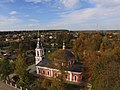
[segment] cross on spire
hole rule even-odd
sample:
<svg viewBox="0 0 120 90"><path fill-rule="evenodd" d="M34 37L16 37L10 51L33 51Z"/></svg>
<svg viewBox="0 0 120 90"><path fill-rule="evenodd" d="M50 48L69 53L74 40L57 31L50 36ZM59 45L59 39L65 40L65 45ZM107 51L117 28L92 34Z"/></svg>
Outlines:
<svg viewBox="0 0 120 90"><path fill-rule="evenodd" d="M38 38L37 44L37 48L41 47L39 45L40 38Z"/></svg>
<svg viewBox="0 0 120 90"><path fill-rule="evenodd" d="M39 33L39 29L38 31L38 37L37 35L38 39L37 44L37 48L40 48L40 42Z"/></svg>
<svg viewBox="0 0 120 90"><path fill-rule="evenodd" d="M38 30L38 34L37 38L38 36L37 43L37 48L43 48L42 43L40 43L40 35Z"/></svg>
<svg viewBox="0 0 120 90"><path fill-rule="evenodd" d="M40 35L39 33L39 29L38 31L38 39Z"/></svg>

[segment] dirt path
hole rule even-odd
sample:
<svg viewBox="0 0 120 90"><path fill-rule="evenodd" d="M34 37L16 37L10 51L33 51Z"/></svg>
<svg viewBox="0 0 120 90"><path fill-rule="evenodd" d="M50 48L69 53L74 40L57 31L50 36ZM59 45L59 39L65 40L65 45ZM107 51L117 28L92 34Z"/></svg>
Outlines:
<svg viewBox="0 0 120 90"><path fill-rule="evenodd" d="M14 88L8 85L7 85L4 83L0 81L0 90L18 90Z"/></svg>

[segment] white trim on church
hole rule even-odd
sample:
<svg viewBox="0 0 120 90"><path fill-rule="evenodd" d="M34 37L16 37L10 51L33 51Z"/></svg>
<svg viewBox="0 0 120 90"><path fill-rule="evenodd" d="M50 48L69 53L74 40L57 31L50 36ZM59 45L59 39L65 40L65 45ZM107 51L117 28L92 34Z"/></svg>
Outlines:
<svg viewBox="0 0 120 90"><path fill-rule="evenodd" d="M37 74L48 77L52 77L56 78L56 77L60 75L58 74L61 74L60 70L52 68L47 67L43 67L36 64L38 64L42 61L45 55L44 54L44 48L43 48L41 43L40 45L40 40L38 37L37 46L35 50L35 54L36 52L35 57L35 61ZM80 83L82 79L82 72L75 72L69 71L65 71L66 75L66 81L77 83ZM64 42L63 45L62 49L65 50L65 46L66 47Z"/></svg>

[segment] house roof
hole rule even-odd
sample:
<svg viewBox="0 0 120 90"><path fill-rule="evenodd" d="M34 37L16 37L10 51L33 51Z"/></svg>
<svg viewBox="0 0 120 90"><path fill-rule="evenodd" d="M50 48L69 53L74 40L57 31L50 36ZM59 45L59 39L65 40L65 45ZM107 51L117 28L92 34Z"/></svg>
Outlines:
<svg viewBox="0 0 120 90"><path fill-rule="evenodd" d="M42 61L41 61L35 66L38 66L52 68L56 69L60 67L58 67L53 63L57 63L58 60L58 63L60 61L64 62L64 60L68 61L69 64L69 60L74 60L75 62L75 57L71 51L67 49L63 50L64 49L60 49L58 50L54 52L53 51L53 56L51 56L52 58L50 60L46 58L43 58ZM67 71L80 72L84 70L82 70L83 68L82 64L76 62L74 64L70 65L71 66L67 68L66 67ZM60 63L57 64L59 65ZM54 61L55 59L56 61ZM51 60L52 59L54 60Z"/></svg>
<svg viewBox="0 0 120 90"><path fill-rule="evenodd" d="M74 63L70 69L70 71L77 72L82 72L83 70L83 65L80 63L76 63L78 62Z"/></svg>
<svg viewBox="0 0 120 90"><path fill-rule="evenodd" d="M35 66L38 66L45 67L52 68L56 69L58 67L55 68L52 61L47 59L44 59ZM83 70L83 65L80 63L75 62L75 63L71 65L71 66L67 71L80 72L84 71Z"/></svg>
<svg viewBox="0 0 120 90"><path fill-rule="evenodd" d="M52 62L46 58L43 58L43 60L39 62L36 66L49 67L51 66Z"/></svg>

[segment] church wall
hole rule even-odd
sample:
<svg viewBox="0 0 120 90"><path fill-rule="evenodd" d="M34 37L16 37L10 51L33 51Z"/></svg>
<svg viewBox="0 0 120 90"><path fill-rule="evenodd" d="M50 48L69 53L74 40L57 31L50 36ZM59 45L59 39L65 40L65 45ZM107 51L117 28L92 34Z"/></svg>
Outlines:
<svg viewBox="0 0 120 90"><path fill-rule="evenodd" d="M51 69L52 71L52 77L57 77L60 73L60 71L56 69Z"/></svg>
<svg viewBox="0 0 120 90"><path fill-rule="evenodd" d="M39 75L50 77L54 77L54 78L58 76L60 73L60 71L56 69L49 68L45 67L38 67L37 70ZM80 83L82 79L82 73L73 72L69 71L64 72L66 73L66 81L70 81L76 83Z"/></svg>
<svg viewBox="0 0 120 90"><path fill-rule="evenodd" d="M66 72L67 77L66 78L67 81L70 81L70 73L68 72Z"/></svg>
<svg viewBox="0 0 120 90"><path fill-rule="evenodd" d="M72 75L72 81L78 83L80 83L82 78L82 74L81 73L77 73L73 72Z"/></svg>
<svg viewBox="0 0 120 90"><path fill-rule="evenodd" d="M39 67L38 69L39 73L39 75L41 75L50 77L51 76L51 72L49 68L43 68Z"/></svg>

